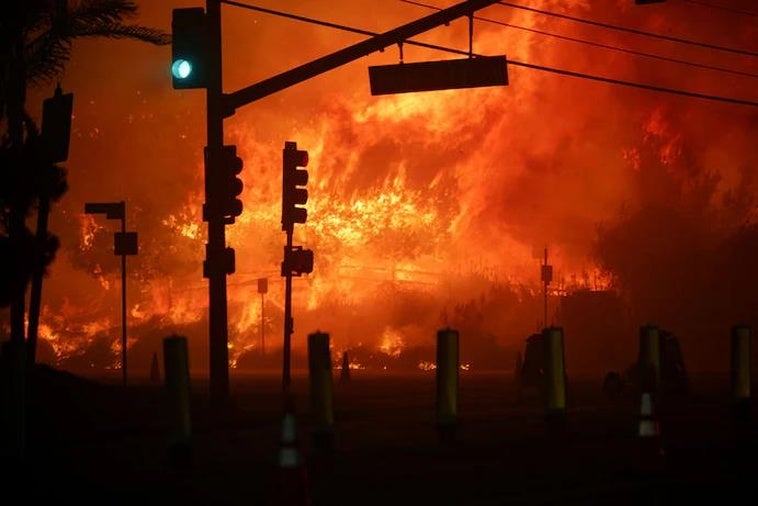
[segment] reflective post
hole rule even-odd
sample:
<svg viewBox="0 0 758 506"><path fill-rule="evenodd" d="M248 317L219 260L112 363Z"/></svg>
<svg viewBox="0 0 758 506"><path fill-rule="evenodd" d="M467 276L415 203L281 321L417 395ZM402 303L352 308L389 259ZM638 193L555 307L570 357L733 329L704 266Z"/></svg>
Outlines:
<svg viewBox="0 0 758 506"><path fill-rule="evenodd" d="M187 338L179 335L173 335L163 339L165 382L167 396L168 416L170 422L168 448L169 456L173 464L179 467L186 467L191 464L192 456L191 442L190 385Z"/></svg>
<svg viewBox="0 0 758 506"><path fill-rule="evenodd" d="M544 351L544 363L545 369L544 373L545 387L546 417L549 429L560 428L565 420L566 408L566 379L563 329L559 327L551 327L543 329Z"/></svg>
<svg viewBox="0 0 758 506"><path fill-rule="evenodd" d="M746 325L736 325L732 328L731 337L731 393L733 413L739 420L745 420L749 418L751 392L752 372L752 343L751 328Z"/></svg>
<svg viewBox="0 0 758 506"><path fill-rule="evenodd" d="M330 339L329 334L318 331L308 335L308 356L310 387L311 425L314 441L317 445L329 448L332 444L334 419L333 408L333 386L330 351L329 347Z"/></svg>
<svg viewBox="0 0 758 506"><path fill-rule="evenodd" d="M448 441L454 437L459 420L459 332L453 329L445 328L437 332L436 369L436 416L437 426L441 440Z"/></svg>

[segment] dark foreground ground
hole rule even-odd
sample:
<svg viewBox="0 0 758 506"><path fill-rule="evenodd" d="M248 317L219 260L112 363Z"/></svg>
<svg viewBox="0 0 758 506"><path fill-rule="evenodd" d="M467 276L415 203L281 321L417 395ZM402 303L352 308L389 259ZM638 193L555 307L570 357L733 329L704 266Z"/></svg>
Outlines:
<svg viewBox="0 0 758 506"><path fill-rule="evenodd" d="M313 506L380 505L643 504L757 504L755 421L740 425L731 417L727 376L693 377L690 395L661 399L657 405L666 455L650 453L638 437L639 399L633 392L612 402L601 393L601 380L571 381L564 433L548 431L541 402L530 397L519 401L510 374L462 372L460 392L460 424L454 442L440 442L435 423L433 373L381 375L355 372L345 385L335 380L335 436L332 453L317 449L309 429L308 383L304 376L295 376L294 387L298 427L308 472ZM28 443L25 461L2 475L2 504L136 504L271 505L278 475L277 456L282 418L281 378L276 375L231 376L233 405L218 410L210 407L205 383L193 380L192 417L192 467L177 469L167 457L167 426L163 387L146 383L125 388L102 381L91 381L47 368L38 368L29 387Z"/></svg>

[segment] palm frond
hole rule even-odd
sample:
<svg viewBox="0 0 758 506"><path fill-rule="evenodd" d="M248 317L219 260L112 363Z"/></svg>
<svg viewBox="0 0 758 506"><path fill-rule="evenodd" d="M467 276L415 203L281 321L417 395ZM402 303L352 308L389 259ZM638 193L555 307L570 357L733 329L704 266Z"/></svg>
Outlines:
<svg viewBox="0 0 758 506"><path fill-rule="evenodd" d="M71 51L71 42L69 38L54 37L51 32L39 37L26 47L26 51L25 55L27 80L29 84L36 85L47 84L62 74L70 57Z"/></svg>
<svg viewBox="0 0 758 506"><path fill-rule="evenodd" d="M118 39L125 38L140 40L146 42L156 45L167 45L171 43L171 36L162 30L138 25L126 25L119 23L102 23L100 24L93 24L72 26L72 30L69 34L73 37L101 37Z"/></svg>
<svg viewBox="0 0 758 506"><path fill-rule="evenodd" d="M122 23L123 19L133 17L137 12L137 5L132 0L82 0L74 4L70 4L63 23L59 18L56 26L55 11L48 9L35 13L34 24L35 28L34 33L28 29L27 33L32 39L25 48L25 56L27 67L27 80L31 85L46 84L62 74L70 58L72 41L78 37L101 37L117 39L133 39L157 45L166 45L171 43L170 34L158 29L137 25L129 25Z"/></svg>
<svg viewBox="0 0 758 506"><path fill-rule="evenodd" d="M85 24L102 24L117 23L135 16L138 10L136 3L130 0L81 0L83 1L69 7L69 15L72 21L75 19Z"/></svg>

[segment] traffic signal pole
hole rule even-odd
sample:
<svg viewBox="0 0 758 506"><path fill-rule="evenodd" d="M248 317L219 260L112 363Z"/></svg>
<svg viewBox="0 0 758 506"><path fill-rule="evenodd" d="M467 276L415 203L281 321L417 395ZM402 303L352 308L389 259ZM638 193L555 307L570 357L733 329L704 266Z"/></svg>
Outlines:
<svg viewBox="0 0 758 506"><path fill-rule="evenodd" d="M225 219L217 206L206 205L208 228L206 251L206 275L208 279L209 298L209 385L211 402L215 404L225 404L229 398L227 295L226 271L224 264L226 242L225 235ZM221 153L224 143L223 117L222 105L223 97L221 51L221 0L206 0L206 10L208 33L208 77L206 94L207 108L207 147L205 159L204 172L206 204L209 204L209 188L221 168L216 166L221 158L217 154Z"/></svg>
<svg viewBox="0 0 758 506"><path fill-rule="evenodd" d="M289 393L291 382L291 368L290 364L291 358L291 337L294 331L294 323L292 315L292 305L291 301L292 295L292 272L288 267L285 272L285 297L284 320L283 362L283 392ZM287 231L286 236L286 245L284 251L284 259L288 258L292 249L293 237L293 231Z"/></svg>
<svg viewBox="0 0 758 506"><path fill-rule="evenodd" d="M211 403L223 404L229 401L228 327L227 310L226 275L234 272L234 251L226 246L225 225L232 223L241 210L229 211L224 191L219 189L224 186L224 138L223 121L240 107L362 57L390 46L463 16L472 16L474 12L497 2L499 0L467 0L440 11L260 82L229 94L223 92L222 79L221 0L206 0L205 14L200 8L174 9L172 20L172 72L174 89L206 89L207 135L204 162L205 196L203 218L208 224L206 251L203 274L208 279L209 299L209 382ZM312 270L312 251L293 246L290 235L285 255L309 268L294 273L298 275ZM288 345L293 327L290 314L285 323L285 341ZM289 346L285 345L285 384L289 384ZM292 270L290 268L287 282L291 289Z"/></svg>
<svg viewBox="0 0 758 506"><path fill-rule="evenodd" d="M316 76L393 45L464 16L472 15L476 11L497 3L500 0L467 0L447 8L347 47L224 96L224 115L229 116L234 114L236 109Z"/></svg>

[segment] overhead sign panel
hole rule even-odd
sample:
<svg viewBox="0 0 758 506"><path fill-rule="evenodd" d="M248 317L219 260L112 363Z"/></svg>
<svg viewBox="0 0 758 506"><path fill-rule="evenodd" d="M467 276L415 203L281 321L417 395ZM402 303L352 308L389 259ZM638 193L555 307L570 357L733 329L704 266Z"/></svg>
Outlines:
<svg viewBox="0 0 758 506"><path fill-rule="evenodd" d="M395 94L399 93L507 85L508 81L506 55L498 56L475 57L455 60L446 60L395 64L369 67L369 75L371 95Z"/></svg>

